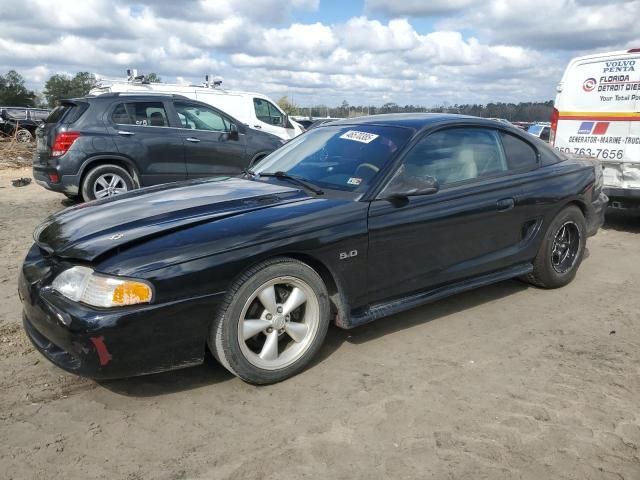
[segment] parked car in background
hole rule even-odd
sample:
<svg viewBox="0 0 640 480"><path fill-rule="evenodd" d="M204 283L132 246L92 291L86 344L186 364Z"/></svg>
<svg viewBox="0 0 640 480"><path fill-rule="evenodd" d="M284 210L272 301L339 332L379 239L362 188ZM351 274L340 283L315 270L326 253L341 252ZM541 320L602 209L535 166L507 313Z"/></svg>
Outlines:
<svg viewBox="0 0 640 480"><path fill-rule="evenodd" d="M7 136L14 137L18 142L25 143L31 142L35 137L36 128L44 121L49 114L49 110L45 109L22 107L0 107L0 131Z"/></svg>
<svg viewBox="0 0 640 480"><path fill-rule="evenodd" d="M176 95L143 95L114 93L62 101L60 106L53 110L41 128L37 129L37 148L33 163L33 172L36 182L48 189L88 200L119 194L136 188L192 178L220 175L236 175L281 146L285 141L273 135L250 129L233 117L207 104Z"/></svg>
<svg viewBox="0 0 640 480"><path fill-rule="evenodd" d="M398 114L347 119L315 128L283 146L242 177L174 183L66 209L48 218L36 231L19 280L25 330L37 349L53 363L76 374L106 378L145 374L203 363L207 347L226 369L248 382L263 384L277 382L300 372L320 350L330 322L349 329L450 295L514 277L524 278L541 288L560 288L573 280L582 261L588 237L595 234L602 223L607 199L602 192L602 169L597 161L566 156L520 130L497 122L455 115ZM116 107L124 115L129 109Z"/></svg>
<svg viewBox="0 0 640 480"><path fill-rule="evenodd" d="M316 121L308 118L295 118L294 120L299 124L306 130Z"/></svg>
<svg viewBox="0 0 640 480"><path fill-rule="evenodd" d="M616 208L640 208L640 47L630 50L596 54L574 58L570 61L558 86L552 120L552 144L561 151L593 157L601 160L604 170L605 191L610 198L610 206Z"/></svg>
<svg viewBox="0 0 640 480"><path fill-rule="evenodd" d="M319 126L342 119L336 118L332 118L326 117L328 118L319 119L314 121L307 129L308 130L319 127Z"/></svg>
<svg viewBox="0 0 640 480"><path fill-rule="evenodd" d="M154 83L144 82L144 76L133 75L129 80L101 80L99 84L90 91L90 95L98 95L109 92L147 94L151 93L176 94L206 103L235 118L238 122L246 125L250 128L275 135L285 140L289 140L303 133L304 129L296 123L290 120L285 112L272 100L268 96L258 93L227 90L220 88L220 82L206 82L202 85L181 85L162 83Z"/></svg>
<svg viewBox="0 0 640 480"><path fill-rule="evenodd" d="M532 123L532 122L515 121L511 123L516 127L526 131L528 128Z"/></svg>
<svg viewBox="0 0 640 480"><path fill-rule="evenodd" d="M497 121L505 124L511 126L515 126L513 123L506 119L502 118L489 118L489 120Z"/></svg>
<svg viewBox="0 0 640 480"><path fill-rule="evenodd" d="M550 125L537 123L539 124L535 124L528 126L527 133L538 138L543 141L549 142L550 138L551 129Z"/></svg>

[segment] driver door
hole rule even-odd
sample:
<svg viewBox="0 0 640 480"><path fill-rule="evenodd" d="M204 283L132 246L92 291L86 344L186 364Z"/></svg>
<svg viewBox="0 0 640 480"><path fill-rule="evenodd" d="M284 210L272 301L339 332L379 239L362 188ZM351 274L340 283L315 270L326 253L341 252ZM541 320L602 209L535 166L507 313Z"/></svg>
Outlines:
<svg viewBox="0 0 640 480"><path fill-rule="evenodd" d="M370 204L369 219L369 256L368 271L370 301L374 302L432 288L506 267L514 262L514 247L521 239L520 208L517 189L508 178L508 167L498 132L482 128L452 128L433 133L419 141L405 157L401 169L408 175L432 177L438 180L440 187L439 191L430 195L409 197L400 202L384 200L385 190Z"/></svg>

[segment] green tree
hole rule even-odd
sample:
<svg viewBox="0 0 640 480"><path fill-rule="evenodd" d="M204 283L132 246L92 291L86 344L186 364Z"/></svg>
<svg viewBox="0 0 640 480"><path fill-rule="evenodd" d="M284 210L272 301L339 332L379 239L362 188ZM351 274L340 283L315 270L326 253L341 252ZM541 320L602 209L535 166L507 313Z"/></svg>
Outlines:
<svg viewBox="0 0 640 480"><path fill-rule="evenodd" d="M43 93L50 107L56 106L57 101L62 99L80 97L87 95L90 91L97 83L94 75L88 72L79 72L73 77L57 74L50 77L45 84Z"/></svg>
<svg viewBox="0 0 640 480"><path fill-rule="evenodd" d="M277 103L283 111L289 115L296 115L298 111L298 107L293 102L289 100L288 96L285 95L279 99Z"/></svg>
<svg viewBox="0 0 640 480"><path fill-rule="evenodd" d="M154 72L152 72L146 75L145 74L145 78L148 82L153 83L161 83L162 81L161 77L157 74Z"/></svg>
<svg viewBox="0 0 640 480"><path fill-rule="evenodd" d="M36 96L34 92L27 89L24 84L24 78L14 70L10 70L5 76L0 75L0 105L7 106L24 106L26 107L33 106L35 102Z"/></svg>

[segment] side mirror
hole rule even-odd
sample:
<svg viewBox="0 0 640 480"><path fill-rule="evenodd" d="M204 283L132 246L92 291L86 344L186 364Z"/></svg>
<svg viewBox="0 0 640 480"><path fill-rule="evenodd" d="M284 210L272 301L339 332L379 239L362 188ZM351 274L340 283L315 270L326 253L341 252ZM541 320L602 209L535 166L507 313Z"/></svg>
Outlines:
<svg viewBox="0 0 640 480"><path fill-rule="evenodd" d="M291 122L290 121L288 114L285 114L283 120L283 124L284 128L288 129L292 129L294 128Z"/></svg>
<svg viewBox="0 0 640 480"><path fill-rule="evenodd" d="M387 186L381 193L379 198L390 201L407 200L411 197L430 195L438 192L440 188L439 184L436 178L428 176L420 177L407 175L402 168L392 179Z"/></svg>
<svg viewBox="0 0 640 480"><path fill-rule="evenodd" d="M239 138L239 130L237 125L233 123L231 123L228 138L231 140L238 140Z"/></svg>

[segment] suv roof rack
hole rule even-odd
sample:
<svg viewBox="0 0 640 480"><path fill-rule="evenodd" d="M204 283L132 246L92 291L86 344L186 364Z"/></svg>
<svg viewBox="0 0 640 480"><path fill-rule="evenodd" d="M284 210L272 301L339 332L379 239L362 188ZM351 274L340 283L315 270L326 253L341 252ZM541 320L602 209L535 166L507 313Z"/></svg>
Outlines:
<svg viewBox="0 0 640 480"><path fill-rule="evenodd" d="M189 98L183 95L177 94L168 93L160 92L108 92L103 94L93 95L87 95L87 98L101 98L124 97L164 97L177 98L181 99L190 100Z"/></svg>

